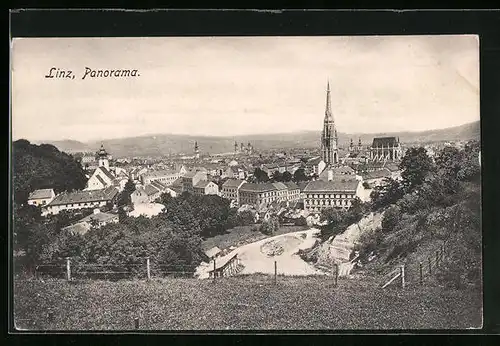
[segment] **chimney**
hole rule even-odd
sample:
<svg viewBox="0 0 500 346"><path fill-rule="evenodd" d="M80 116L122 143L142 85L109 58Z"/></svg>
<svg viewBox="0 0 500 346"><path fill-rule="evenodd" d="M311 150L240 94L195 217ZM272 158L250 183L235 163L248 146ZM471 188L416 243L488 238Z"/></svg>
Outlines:
<svg viewBox="0 0 500 346"><path fill-rule="evenodd" d="M333 179L333 171L334 170L330 169L328 171L328 181L332 181Z"/></svg>
<svg viewBox="0 0 500 346"><path fill-rule="evenodd" d="M99 208L95 208L93 211L93 214L97 214L100 213L100 209Z"/></svg>

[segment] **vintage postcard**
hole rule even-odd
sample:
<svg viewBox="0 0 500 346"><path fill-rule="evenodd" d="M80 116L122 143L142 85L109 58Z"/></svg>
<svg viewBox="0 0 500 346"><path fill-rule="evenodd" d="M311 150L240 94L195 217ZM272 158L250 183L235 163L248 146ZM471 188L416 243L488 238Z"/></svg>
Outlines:
<svg viewBox="0 0 500 346"><path fill-rule="evenodd" d="M482 327L482 260L479 99L479 38L472 35L406 36L48 38L13 38L11 43L13 264L14 324L18 331L332 330L468 329Z"/></svg>

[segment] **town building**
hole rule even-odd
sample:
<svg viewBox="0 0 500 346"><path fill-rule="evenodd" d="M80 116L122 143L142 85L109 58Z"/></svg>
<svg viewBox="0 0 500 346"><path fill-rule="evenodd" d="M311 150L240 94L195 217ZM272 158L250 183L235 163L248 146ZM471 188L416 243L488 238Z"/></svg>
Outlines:
<svg viewBox="0 0 500 346"><path fill-rule="evenodd" d="M28 201L27 200L28 205L40 206L44 206L50 203L55 197L55 193L53 189L40 189L34 191L29 194Z"/></svg>
<svg viewBox="0 0 500 346"><path fill-rule="evenodd" d="M247 204L252 205L257 207L264 203L269 203L273 202L276 198L276 188L273 184L269 183L244 183L239 190L239 205Z"/></svg>
<svg viewBox="0 0 500 346"><path fill-rule="evenodd" d="M312 181L308 183L304 190L304 210L311 212L319 212L324 209L333 208L342 209L346 210L350 208L352 201L356 198L359 184L361 184L358 180L350 178L341 178L343 179L330 180L326 181L320 180Z"/></svg>
<svg viewBox="0 0 500 346"><path fill-rule="evenodd" d="M373 141L370 151L370 160L378 162L394 161L398 161L402 158L403 154L402 148L398 138L394 137L375 137Z"/></svg>
<svg viewBox="0 0 500 346"><path fill-rule="evenodd" d="M338 152L338 139L337 132L332 112L331 106L331 102L329 82L328 81L327 87L326 104L325 115L323 125L323 129L321 137L321 158L326 164L328 166L336 165L339 159ZM315 174L320 174L320 172Z"/></svg>
<svg viewBox="0 0 500 346"><path fill-rule="evenodd" d="M229 166L226 170L224 176L225 177L233 179L246 179L247 177L247 173L244 169L244 168L238 165L236 166Z"/></svg>
<svg viewBox="0 0 500 346"><path fill-rule="evenodd" d="M295 183L291 181L289 182L284 182L287 188L287 201L293 202L296 201L300 200L300 190L299 186Z"/></svg>
<svg viewBox="0 0 500 346"><path fill-rule="evenodd" d="M275 193L273 202L284 202L288 200L288 189L286 185L284 183L280 182L276 182L271 184L275 187Z"/></svg>
<svg viewBox="0 0 500 346"><path fill-rule="evenodd" d="M375 188L373 187L379 186L383 183L385 179L389 179L392 178L392 173L389 169L385 168L381 168L381 169L374 171L366 172L362 174L362 179L363 183L367 183L363 185L368 185L370 189Z"/></svg>
<svg viewBox="0 0 500 346"><path fill-rule="evenodd" d="M118 214L108 213L102 212L98 209L95 209L93 214L89 215L75 223L69 226L63 228L60 230L68 233L84 235L86 233L93 227L100 228L108 224L119 223L119 218Z"/></svg>
<svg viewBox="0 0 500 346"><path fill-rule="evenodd" d="M217 195L219 194L219 190L218 185L211 181L205 180L199 180L193 187L193 193L196 195Z"/></svg>
<svg viewBox="0 0 500 346"><path fill-rule="evenodd" d="M185 192L194 193L194 186L195 186L201 181L206 181L208 180L208 176L206 172L200 171L189 171L181 177L182 185L182 191Z"/></svg>
<svg viewBox="0 0 500 346"><path fill-rule="evenodd" d="M236 205L239 205L239 190L241 187L246 181L238 179L229 179L223 183L221 190L222 197L226 198L232 201L236 201Z"/></svg>
<svg viewBox="0 0 500 346"><path fill-rule="evenodd" d="M119 184L121 180L127 181L129 177L125 174L125 178L120 179L116 176L110 171L109 160L109 156L102 144L101 147L97 154L98 158L98 166L88 180L86 186L85 191L94 190L101 190L113 186L117 188L121 191L124 187L124 183Z"/></svg>
<svg viewBox="0 0 500 346"><path fill-rule="evenodd" d="M90 208L97 208L105 206L108 204L114 204L119 193L118 189L112 186L105 189L97 190L69 192L65 192L58 195L45 207L44 214L57 214L63 210L70 210Z"/></svg>
<svg viewBox="0 0 500 346"><path fill-rule="evenodd" d="M141 181L144 186L153 182L154 181L158 181L164 185L168 186L172 185L174 181L183 176L186 172L185 166L178 170L172 170L168 169L162 170L156 170L150 171L146 173L141 176Z"/></svg>
<svg viewBox="0 0 500 346"><path fill-rule="evenodd" d="M323 172L327 165L325 161L320 157L315 157L306 161L304 169L306 175L312 176L313 175L318 175L318 176Z"/></svg>
<svg viewBox="0 0 500 346"><path fill-rule="evenodd" d="M160 198L163 193L169 193L172 197L176 197L177 193L164 184L159 181L154 180L150 183L143 186L137 187L135 191L131 195L131 200L134 205L139 204L153 203L156 199Z"/></svg>

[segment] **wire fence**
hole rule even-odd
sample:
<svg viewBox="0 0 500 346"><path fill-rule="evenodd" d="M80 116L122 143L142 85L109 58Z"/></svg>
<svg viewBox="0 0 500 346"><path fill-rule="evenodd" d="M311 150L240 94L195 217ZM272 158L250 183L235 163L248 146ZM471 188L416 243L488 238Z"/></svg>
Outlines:
<svg viewBox="0 0 500 346"><path fill-rule="evenodd" d="M408 287L422 286L438 273L442 268L443 263L446 259L447 254L446 251L446 242L444 242L435 252L430 253L417 263L407 265L403 264L399 265L392 270L382 275L383 279L381 284L383 288L387 287L392 284L403 288Z"/></svg>
<svg viewBox="0 0 500 346"><path fill-rule="evenodd" d="M81 263L67 258L64 262L56 263L45 263L36 265L34 269L34 274L35 278L54 278L70 280L79 279L106 279L113 280L137 278L140 279L150 279L153 277L171 277L194 278L197 265L175 265L160 263L151 263L148 257L145 259L143 264L135 263L119 263L107 264Z"/></svg>

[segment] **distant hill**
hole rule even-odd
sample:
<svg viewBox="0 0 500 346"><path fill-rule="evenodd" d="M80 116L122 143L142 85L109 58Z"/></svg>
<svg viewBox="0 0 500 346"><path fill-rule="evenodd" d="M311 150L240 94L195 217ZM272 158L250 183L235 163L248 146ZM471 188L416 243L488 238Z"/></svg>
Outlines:
<svg viewBox="0 0 500 346"><path fill-rule="evenodd" d="M101 144L115 157L152 156L159 156L171 154L182 153L190 156L193 152L194 142L197 140L201 153L217 153L230 152L234 150L234 142L247 144L249 142L258 150L274 149L287 147L292 148L307 148L318 147L320 143L320 131L305 131L292 133L276 134L247 135L231 137L200 136L165 134L149 135L99 141L93 141L84 143L72 140L56 141L45 142L53 145L62 151L70 152L81 151L97 151ZM402 143L421 143L441 141L480 139L480 122L476 122L443 129L415 132L374 133L370 134L356 133L351 134L339 133L339 145L348 145L351 137L356 145L360 137L363 145L370 145L374 137L391 136L399 137Z"/></svg>
<svg viewBox="0 0 500 346"><path fill-rule="evenodd" d="M87 144L74 140L63 140L59 141L32 141L33 144L38 144L38 145L43 143L47 144L51 144L55 146L61 151L68 152L66 153L79 152L83 152L87 151L92 150Z"/></svg>

